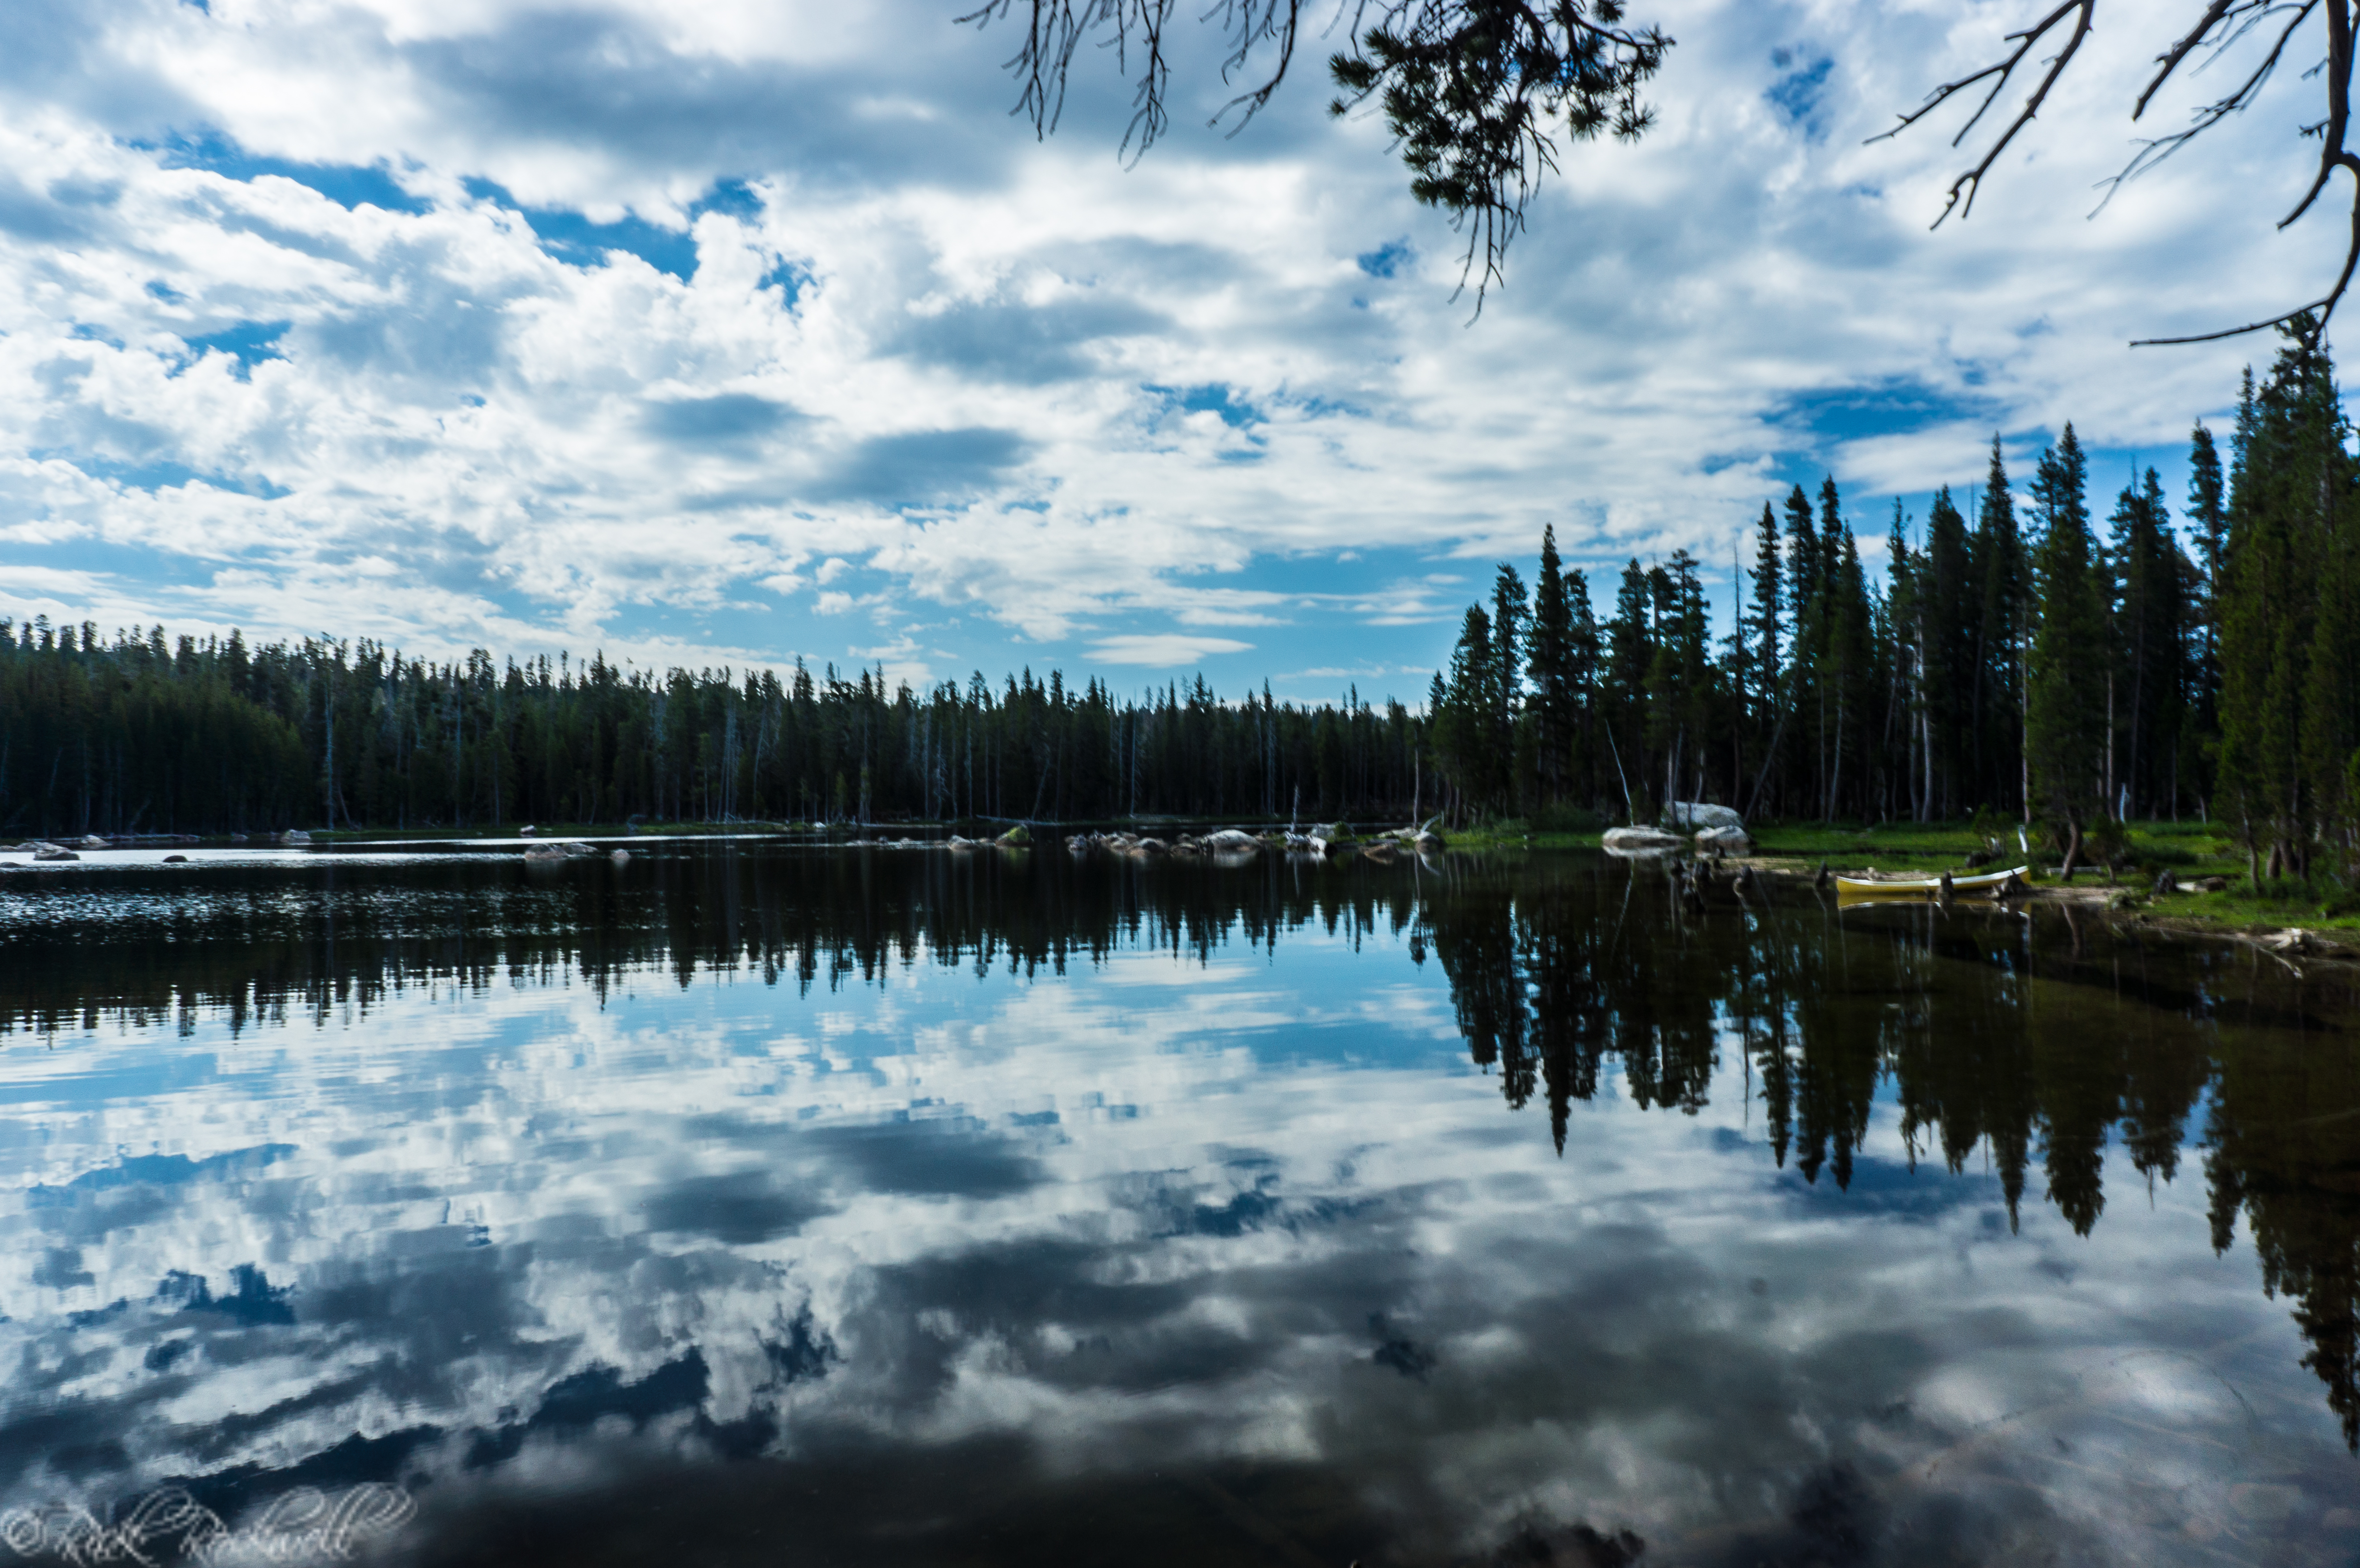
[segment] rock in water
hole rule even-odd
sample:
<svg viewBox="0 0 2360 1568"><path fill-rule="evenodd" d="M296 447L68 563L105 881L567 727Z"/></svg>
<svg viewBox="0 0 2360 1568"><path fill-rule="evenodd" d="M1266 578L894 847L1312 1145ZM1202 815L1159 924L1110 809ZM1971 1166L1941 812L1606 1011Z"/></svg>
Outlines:
<svg viewBox="0 0 2360 1568"><path fill-rule="evenodd" d="M1669 853L1683 847L1684 840L1678 836L1657 829L1644 827L1617 827L1607 831L1602 836L1601 844L1608 852L1620 855L1646 855Z"/></svg>
<svg viewBox="0 0 2360 1568"><path fill-rule="evenodd" d="M1716 804L1688 801L1675 801L1666 807L1666 819L1673 827L1688 830L1704 829L1743 829L1743 817L1732 809Z"/></svg>
<svg viewBox="0 0 2360 1568"><path fill-rule="evenodd" d="M1699 855L1720 857L1746 855L1751 850L1751 841L1741 827L1715 827L1702 830L1695 835L1696 849Z"/></svg>

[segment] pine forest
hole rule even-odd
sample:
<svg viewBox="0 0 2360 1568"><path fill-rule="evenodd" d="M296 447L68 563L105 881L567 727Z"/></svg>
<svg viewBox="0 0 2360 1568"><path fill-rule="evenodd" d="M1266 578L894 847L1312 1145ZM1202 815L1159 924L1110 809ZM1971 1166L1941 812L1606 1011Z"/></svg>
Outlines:
<svg viewBox="0 0 2360 1568"><path fill-rule="evenodd" d="M1763 506L1734 617L1709 610L1705 564L1684 550L1593 584L1545 533L1533 583L1503 562L1420 706L1219 699L1200 677L1139 699L1058 673L890 688L884 670L641 672L593 658L433 664L365 640L268 644L0 621L0 835L485 827L520 822L1092 821L1135 817L1520 821L1538 830L1654 820L1667 800L1718 800L1759 822L2012 821L2041 832L2072 865L2137 821L2209 819L2231 833L2257 877L2353 877L2360 798L2360 474L2329 360L2298 321L2265 377L2246 374L2225 453L2199 422L2179 517L2151 468L2095 519L2084 452L2070 423L2019 487L1994 438L1987 475L1965 498L1938 491L1921 527L1894 503L1877 582L1834 480Z"/></svg>

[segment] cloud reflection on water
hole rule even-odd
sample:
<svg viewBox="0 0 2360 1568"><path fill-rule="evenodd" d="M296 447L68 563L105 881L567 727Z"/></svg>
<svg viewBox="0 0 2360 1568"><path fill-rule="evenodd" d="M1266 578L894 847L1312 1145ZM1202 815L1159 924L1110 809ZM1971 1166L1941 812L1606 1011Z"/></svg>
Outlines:
<svg viewBox="0 0 2360 1568"><path fill-rule="evenodd" d="M1644 1537L1654 1561L2005 1561L2038 1547L2079 1561L2203 1561L2207 1543L2319 1541L2353 1465L2249 1244L2214 1250L2217 1192L2103 1129L2089 1157L2117 1202L2077 1236L2077 1209L1930 1155L1929 1104L1960 1115L1953 1037L1892 1031L1928 996L2034 1049L2022 1087L2066 1142L2075 1079L2055 1049L2104 1011L2146 1036L2222 1027L2096 991L1802 914L1757 932L1787 956L1792 989L1714 1002L1713 936L1591 905L1588 870L1393 898L1396 881L1321 883L1331 903L1245 910L1246 882L1176 915L1142 879L1109 936L1067 913L1073 952L1032 950L1023 902L1086 904L1107 889L979 883L997 956L974 964L942 889L889 881L915 943L778 968L707 945L714 924L793 924L765 877L857 924L881 906L809 891L832 872L749 858L735 901L700 882L624 884L594 922L528 898L469 939L529 961L536 940L565 943L565 958L410 975L359 1003L327 993L272 1028L213 1005L10 1039L12 1197L0 1198L0 1338L13 1369L0 1419L0 1506L133 1494L180 1479L225 1512L290 1485L399 1481L418 1490L421 1558L619 1560L653 1528L685 1560L724 1560L787 1540L814 1560L934 1561L979 1539L1010 1554L1084 1541L1142 1559L1333 1549L1402 1563L1484 1553L1530 1530L1571 1555L1577 1526ZM1870 1051L1865 1099L1805 1083L1786 1135L1766 1124L1760 1032L1792 1028L1799 1078L1843 1079L1847 1040ZM1589 941L1598 1034L1559 1040L1547 965ZM1772 1143L1830 1123L1843 1169L1806 1181ZM418 954L347 914L344 965ZM383 909L426 923L394 882L345 875ZM2179 1137L2234 1136L2220 1102ZM490 867L450 896L488 909ZM1557 1085L1552 1116L1502 1110ZM322 975L315 932L289 946ZM1534 959L1482 966L1501 940Z"/></svg>

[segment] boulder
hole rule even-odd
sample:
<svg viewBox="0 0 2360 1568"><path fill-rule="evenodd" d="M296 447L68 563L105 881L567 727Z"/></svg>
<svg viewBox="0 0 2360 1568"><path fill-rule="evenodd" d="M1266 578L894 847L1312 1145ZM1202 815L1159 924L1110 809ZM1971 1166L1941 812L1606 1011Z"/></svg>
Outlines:
<svg viewBox="0 0 2360 1568"><path fill-rule="evenodd" d="M1609 829L1601 837L1601 846L1610 853L1626 855L1666 854L1674 852L1683 847L1685 841L1677 835L1654 828L1626 826Z"/></svg>
<svg viewBox="0 0 2360 1568"><path fill-rule="evenodd" d="M1221 853L1235 852L1252 853L1262 848L1262 842L1250 833L1233 828L1220 830L1205 836L1202 842L1205 847Z"/></svg>
<svg viewBox="0 0 2360 1568"><path fill-rule="evenodd" d="M74 851L54 844L41 843L32 850L32 858L38 862L63 862L77 861L82 857Z"/></svg>
<svg viewBox="0 0 2360 1568"><path fill-rule="evenodd" d="M1747 855L1751 849L1751 841L1743 829L1736 827L1709 827L1696 833L1694 841L1698 854L1702 856L1720 857Z"/></svg>
<svg viewBox="0 0 2360 1568"><path fill-rule="evenodd" d="M1670 826L1685 830L1733 828L1742 830L1743 825L1742 815L1729 807L1703 802L1676 801L1666 807L1666 820Z"/></svg>
<svg viewBox="0 0 2360 1568"><path fill-rule="evenodd" d="M1032 836L1024 825L1020 823L1001 834L995 842L1000 845L1011 847L1026 847L1032 844Z"/></svg>
<svg viewBox="0 0 2360 1568"><path fill-rule="evenodd" d="M76 847L87 850L102 850L111 847L109 841L96 834L85 835L78 841Z"/></svg>

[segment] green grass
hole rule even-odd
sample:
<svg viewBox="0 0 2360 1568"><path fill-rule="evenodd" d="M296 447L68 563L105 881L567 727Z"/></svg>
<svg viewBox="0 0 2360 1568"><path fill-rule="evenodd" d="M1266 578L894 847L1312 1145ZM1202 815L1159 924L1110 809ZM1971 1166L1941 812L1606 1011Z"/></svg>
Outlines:
<svg viewBox="0 0 2360 1568"><path fill-rule="evenodd" d="M2360 896L2332 885L2285 879L2256 889L2246 879L2246 859L2219 823L2131 823L2111 879L2106 866L2082 862L2072 886L2121 891L2137 912L2180 923L2223 930L2294 926L2315 930L2360 931ZM1984 844L1965 822L1926 823L1767 823L1750 826L1757 856L1806 868L1825 861L1832 869L1920 873L1967 871L1966 858ZM1445 834L1454 850L1596 848L1603 832L1535 833L1524 821L1505 820ZM2031 863L2035 883L2053 886L2060 853L2036 840L2028 855L2016 847L2014 823L2000 823L1993 829L2003 848L1990 867ZM2208 893L2187 888L2158 898L2150 895L2157 874L2168 867L2183 885L2217 875L2228 880L2223 891Z"/></svg>

